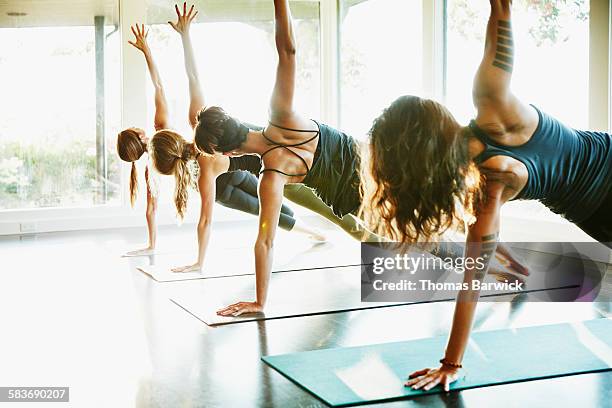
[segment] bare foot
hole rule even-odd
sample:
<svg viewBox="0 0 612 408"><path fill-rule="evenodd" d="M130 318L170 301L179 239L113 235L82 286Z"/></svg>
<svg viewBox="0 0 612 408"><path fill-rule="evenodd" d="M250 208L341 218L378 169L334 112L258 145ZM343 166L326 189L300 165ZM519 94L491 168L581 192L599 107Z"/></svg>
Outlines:
<svg viewBox="0 0 612 408"><path fill-rule="evenodd" d="M326 243L327 242L327 238L324 234L317 230L314 230L308 237L313 243L318 244Z"/></svg>

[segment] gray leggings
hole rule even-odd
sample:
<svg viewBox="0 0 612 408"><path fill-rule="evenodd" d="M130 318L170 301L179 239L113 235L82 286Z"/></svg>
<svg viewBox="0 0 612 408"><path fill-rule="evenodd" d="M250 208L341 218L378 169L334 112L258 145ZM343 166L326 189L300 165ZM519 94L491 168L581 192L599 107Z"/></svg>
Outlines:
<svg viewBox="0 0 612 408"><path fill-rule="evenodd" d="M216 201L223 206L258 216L259 212L258 181L254 175L246 171L234 171L221 174L217 179L216 190ZM296 222L293 211L287 206L283 204L279 218L279 227L288 231L292 230Z"/></svg>

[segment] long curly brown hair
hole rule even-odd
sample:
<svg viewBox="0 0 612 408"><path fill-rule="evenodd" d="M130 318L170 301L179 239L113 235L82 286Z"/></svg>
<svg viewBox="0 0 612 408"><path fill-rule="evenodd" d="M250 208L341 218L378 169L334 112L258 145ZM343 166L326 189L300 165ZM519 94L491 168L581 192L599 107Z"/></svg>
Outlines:
<svg viewBox="0 0 612 408"><path fill-rule="evenodd" d="M444 106L434 101L413 96L402 96L393 102L374 122L370 131L368 160L362 172L362 192L363 196L362 215L376 231L400 242L415 242L425 240L437 240L448 228L460 226L469 218L473 219L476 205L481 201L481 174L469 156L467 139L464 129Z"/></svg>

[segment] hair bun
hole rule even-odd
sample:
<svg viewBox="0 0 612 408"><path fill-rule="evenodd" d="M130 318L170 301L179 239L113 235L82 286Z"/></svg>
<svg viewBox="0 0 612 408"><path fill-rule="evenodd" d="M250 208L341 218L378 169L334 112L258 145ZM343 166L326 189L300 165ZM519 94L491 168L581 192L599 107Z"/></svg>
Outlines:
<svg viewBox="0 0 612 408"><path fill-rule="evenodd" d="M223 130L223 138L215 149L223 153L228 152L237 148L245 142L249 129L238 120L232 117L228 117L224 122L222 126Z"/></svg>
<svg viewBox="0 0 612 408"><path fill-rule="evenodd" d="M206 107L203 107L197 112L196 117L197 121L200 122L204 116L204 112L206 111Z"/></svg>

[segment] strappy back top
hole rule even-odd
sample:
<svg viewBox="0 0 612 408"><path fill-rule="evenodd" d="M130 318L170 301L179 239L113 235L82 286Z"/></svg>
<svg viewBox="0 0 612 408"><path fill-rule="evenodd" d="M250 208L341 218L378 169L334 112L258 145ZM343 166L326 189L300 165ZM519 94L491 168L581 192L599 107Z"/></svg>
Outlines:
<svg viewBox="0 0 612 408"><path fill-rule="evenodd" d="M274 150L282 148L288 151L292 154L300 159L306 169L306 173L294 174L289 174L280 170L271 168L265 168L260 171L260 175L266 172L274 172L282 174L289 177L302 177L307 176L310 171L308 164L305 159L296 152L291 149L291 147L297 147L305 145L314 140L320 136L321 130L319 123L315 120L311 120L317 125L317 130L306 130L289 128L277 125L269 121L270 126L273 126L283 130L294 132L299 132L314 133L314 135L306 140L298 143L291 144L279 143L269 138L265 133L265 129L261 132L266 141L273 146L261 155L262 161L265 155Z"/></svg>

